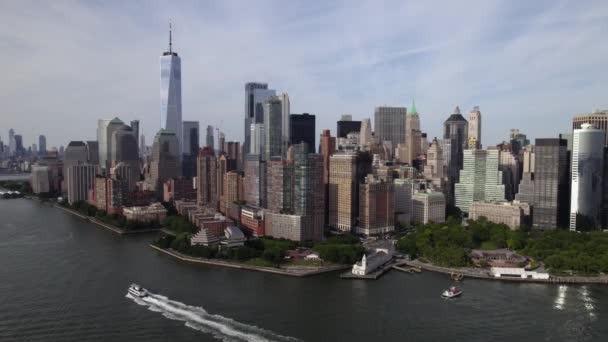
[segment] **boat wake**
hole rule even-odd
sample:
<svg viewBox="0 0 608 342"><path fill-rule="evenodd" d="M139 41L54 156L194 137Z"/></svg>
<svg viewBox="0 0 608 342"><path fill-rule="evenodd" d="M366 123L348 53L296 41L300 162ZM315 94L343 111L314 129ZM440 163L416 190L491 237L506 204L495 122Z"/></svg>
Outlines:
<svg viewBox="0 0 608 342"><path fill-rule="evenodd" d="M164 296L149 292L148 296L140 298L127 294L126 297L131 299L138 304L146 307L151 311L160 313L168 319L183 321L187 327L210 334L216 338L225 342L233 342L250 341L267 342L298 341L297 339L280 335L258 327L238 322L232 319L215 314L211 314L201 307L187 305L180 302L171 300Z"/></svg>

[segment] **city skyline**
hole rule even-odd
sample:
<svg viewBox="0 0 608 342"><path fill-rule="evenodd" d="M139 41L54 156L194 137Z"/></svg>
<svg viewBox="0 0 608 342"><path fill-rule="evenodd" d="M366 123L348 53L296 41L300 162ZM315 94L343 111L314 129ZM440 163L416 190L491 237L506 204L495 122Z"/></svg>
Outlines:
<svg viewBox="0 0 608 342"><path fill-rule="evenodd" d="M457 7L443 4L440 11L433 11L434 6L360 3L354 6L337 4L282 8L285 15L267 22L262 14L274 9L272 1L243 12L242 6L230 2L199 5L191 8L181 3L172 8L160 3L150 4L145 17L136 16L134 6L115 3L93 5L88 3L44 4L33 9L26 3L3 3L0 18L13 29L6 34L6 53L2 62L7 68L9 81L3 87L3 127L12 128L24 136L24 146L30 146L40 134L46 134L48 147L64 145L67 140L95 138L94 120L118 116L126 121L141 120L141 132L151 140L158 129L158 54L166 48L168 19L172 18L177 37L173 44L185 59L183 82L183 120L194 120L225 130L227 140L243 141L242 87L245 82L263 82L279 92L289 92L292 112L311 112L317 115L317 132L329 127L335 136L335 123L343 113L352 113L354 121L372 117L375 106L406 106L415 98L420 112L423 132L440 137L441 124L456 104L466 113L476 105L481 106L485 122L482 140L489 145L508 139L508 128L519 128L531 138L552 137L568 129L571 116L607 106L600 90L607 77L598 72L606 47L596 43L605 27L606 6L543 3L521 4L496 3ZM476 8L472 15L483 19L465 22L459 29L449 25L424 29L424 22L446 22L452 17L470 16L470 7ZM337 30L335 24L354 18L364 18L362 27ZM297 42L287 57L280 53L279 43L287 40ZM257 33L243 41L244 29L230 24L244 21L244 27ZM47 34L66 38L47 46ZM46 131L22 123L35 119ZM252 61L248 56L261 56L264 51L274 51ZM280 39L265 38L270 30ZM542 125L549 116L555 125ZM57 19L59 13L68 19L62 22ZM116 25L105 25L111 16ZM7 132L0 132L2 139L7 142ZM27 56L22 59L6 58L15 55ZM236 52L248 49L247 56ZM66 119L71 125L60 127ZM383 25L374 24L382 17ZM575 37L564 42L563 36ZM220 33L222 27L233 28Z"/></svg>

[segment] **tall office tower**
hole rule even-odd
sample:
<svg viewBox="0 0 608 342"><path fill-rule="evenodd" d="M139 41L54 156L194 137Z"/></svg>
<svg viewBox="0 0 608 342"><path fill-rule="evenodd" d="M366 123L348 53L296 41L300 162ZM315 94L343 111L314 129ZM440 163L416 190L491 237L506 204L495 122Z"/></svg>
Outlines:
<svg viewBox="0 0 608 342"><path fill-rule="evenodd" d="M49 193L51 189L51 172L48 166L37 165L32 165L31 176L31 180L32 190L34 194Z"/></svg>
<svg viewBox="0 0 608 342"><path fill-rule="evenodd" d="M405 162L409 164L409 165L413 165L418 156L422 152L421 139L422 133L420 129L420 119L417 111L415 105L414 101L412 101L412 106L410 112L407 114L406 119L405 144L407 153L406 154L406 160L401 160L401 162ZM396 143L394 146L398 146Z"/></svg>
<svg viewBox="0 0 608 342"><path fill-rule="evenodd" d="M218 199L217 192L217 178L216 174L217 170L217 161L213 150L209 145L200 150L197 160L197 176L196 180L197 202L198 206L204 206L212 208L216 208Z"/></svg>
<svg viewBox="0 0 608 342"><path fill-rule="evenodd" d="M263 159L265 155L265 130L264 123L255 123L251 124L250 145L250 149L249 154L253 154L258 156L259 158Z"/></svg>
<svg viewBox="0 0 608 342"><path fill-rule="evenodd" d="M571 189L570 218L569 227L571 231L582 231L599 229L601 226L601 213L603 196L602 196L604 177L604 151L606 131L595 128L592 124L584 123L580 129L574 129L573 138L572 170L571 177Z"/></svg>
<svg viewBox="0 0 608 342"><path fill-rule="evenodd" d="M188 178L192 178L196 176L196 160L200 148L199 143L199 121L183 121L183 134L184 138L183 143L183 147L184 149L182 159L182 173L184 177Z"/></svg>
<svg viewBox="0 0 608 342"><path fill-rule="evenodd" d="M24 151L23 143L23 139L22 135L18 134L15 134L14 136L15 148L15 155L19 156L23 156L25 149Z"/></svg>
<svg viewBox="0 0 608 342"><path fill-rule="evenodd" d="M406 107L376 107L374 115L374 131L375 135L379 140L381 144L387 141L391 144L392 147L396 147L400 144L405 143L405 136L407 111Z"/></svg>
<svg viewBox="0 0 608 342"><path fill-rule="evenodd" d="M86 201L88 197L88 192L93 188L97 171L97 165L85 164L80 164L70 165L67 169L66 177L67 199L70 204L80 201Z"/></svg>
<svg viewBox="0 0 608 342"><path fill-rule="evenodd" d="M535 143L534 180L533 217L533 228L538 229L554 229L558 227L566 227L568 223L569 190L568 167L569 164L567 146L567 141L563 139L553 138L537 139Z"/></svg>
<svg viewBox="0 0 608 342"><path fill-rule="evenodd" d="M606 138L605 145L608 145L608 109L602 110L597 109L589 114L584 114L574 115L573 120L572 129L580 129L584 123L590 123L595 127L606 132Z"/></svg>
<svg viewBox="0 0 608 342"><path fill-rule="evenodd" d="M268 84L262 83L249 82L245 84L245 117L244 132L245 130L243 148L246 153L244 154L258 154L251 152L250 141L251 143L251 125L257 123L263 123L264 111L263 107L266 100L271 96L275 96L276 92L272 89L268 89Z"/></svg>
<svg viewBox="0 0 608 342"><path fill-rule="evenodd" d="M534 151L533 146L529 146L519 151L521 152L518 154L520 155L520 159L522 163L522 172L524 173L528 172L529 173L533 173L535 168L534 163L535 155Z"/></svg>
<svg viewBox="0 0 608 342"><path fill-rule="evenodd" d="M239 159L240 151L240 143L235 141L230 141L226 143L226 152L228 159L232 159L237 160Z"/></svg>
<svg viewBox="0 0 608 342"><path fill-rule="evenodd" d="M112 145L112 136L115 131L119 129L122 129L127 126L117 116L113 120L98 120L97 134L97 138L99 153L99 159L98 159L100 167L103 173L107 175L111 166L112 156L111 158Z"/></svg>
<svg viewBox="0 0 608 342"><path fill-rule="evenodd" d="M169 50L163 53L160 59L160 69L161 73L160 84L160 97L161 109L160 124L162 129L174 132L178 141L178 160L183 153L182 110L181 81L181 60L177 53L172 51L172 33L170 25L169 36Z"/></svg>
<svg viewBox="0 0 608 342"><path fill-rule="evenodd" d="M469 112L468 129L468 139L475 138L475 147L479 149L482 147L481 138L482 122L482 118L480 110L478 106L476 106Z"/></svg>
<svg viewBox="0 0 608 342"><path fill-rule="evenodd" d="M337 121L337 138L346 138L349 133L359 133L361 129L361 121L352 121L352 115L345 114L341 116L341 120Z"/></svg>
<svg viewBox="0 0 608 342"><path fill-rule="evenodd" d="M513 152L517 155L518 155L520 150L524 148L530 144L530 142L526 135L520 132L519 129L511 129L510 132L509 140L512 146L513 150Z"/></svg>
<svg viewBox="0 0 608 342"><path fill-rule="evenodd" d="M513 152L510 145L506 145L498 150L499 154L499 169L502 173L502 183L505 187L505 200L511 201L515 199L515 194L517 193L520 182L520 163L517 157ZM509 149L504 147L509 146Z"/></svg>
<svg viewBox="0 0 608 342"><path fill-rule="evenodd" d="M150 165L150 177L148 180L148 185L162 197L163 183L170 178L177 178L181 176L180 153L178 139L176 134L172 131L164 129L161 129L155 136L152 148L152 155Z"/></svg>
<svg viewBox="0 0 608 342"><path fill-rule="evenodd" d="M294 200L293 196L294 182L294 162L276 157L267 162L267 173L269 181L268 184L268 209L273 212L288 214L293 214L293 210Z"/></svg>
<svg viewBox="0 0 608 342"><path fill-rule="evenodd" d="M283 123L282 104L279 97L273 96L268 98L264 104L264 155L263 160L270 160L271 157L279 156L279 157L283 156L282 146L283 148L283 136L282 131Z"/></svg>
<svg viewBox="0 0 608 342"><path fill-rule="evenodd" d="M98 165L99 165L99 145L97 141L88 141L86 142L87 148L87 160L89 164Z"/></svg>
<svg viewBox="0 0 608 342"><path fill-rule="evenodd" d="M323 239L325 203L323 193L323 159L322 155L309 153L309 148L306 143L293 145L294 155L294 193L293 191L294 203L293 210L295 215L302 216L302 224L303 230L301 240L319 241Z"/></svg>
<svg viewBox="0 0 608 342"><path fill-rule="evenodd" d="M289 95L286 93L281 93L278 97L281 103L282 123L282 145L283 157L285 157L288 145L289 145L291 132L290 127L290 114L291 116Z"/></svg>
<svg viewBox="0 0 608 342"><path fill-rule="evenodd" d="M63 173L64 180L67 180L68 169L73 166L81 164L87 164L88 159L88 155L87 148L85 143L81 141L70 141L65 151L63 162ZM67 193L67 188L68 184L67 181L62 184L62 191Z"/></svg>
<svg viewBox="0 0 608 342"><path fill-rule="evenodd" d="M46 155L47 150L47 146L46 139L45 135L39 135L39 141L38 145L39 151L39 155L43 156Z"/></svg>
<svg viewBox="0 0 608 342"><path fill-rule="evenodd" d="M443 151L443 156L447 163L448 186L446 199L448 204L454 204L454 184L458 183L460 172L463 168L463 151L467 143L468 123L466 119L461 115L459 107L456 107L453 114L444 122L444 139L447 140L442 147ZM444 146L449 144L449 146Z"/></svg>
<svg viewBox="0 0 608 342"><path fill-rule="evenodd" d="M140 136L140 141L139 146L140 156L143 157L147 155L147 152L148 148L146 145L145 136L146 135L142 134Z"/></svg>
<svg viewBox="0 0 608 342"><path fill-rule="evenodd" d="M133 136L134 134L135 140L138 148L139 150L139 140L140 128L140 124L139 120L133 120L130 122L130 126Z"/></svg>
<svg viewBox="0 0 608 342"><path fill-rule="evenodd" d="M222 197L224 193L224 175L229 171L228 160L224 154L217 156L216 168L217 166L216 173L216 197L219 201Z"/></svg>
<svg viewBox="0 0 608 342"><path fill-rule="evenodd" d="M499 150L483 150L471 148L464 151L464 166L460 173L459 183L455 184L455 205L463 212L468 213L471 204L475 201L505 201L505 188L502 182L502 173L499 169Z"/></svg>
<svg viewBox="0 0 608 342"><path fill-rule="evenodd" d="M9 129L9 156L13 156L14 155L16 151L15 146L15 137L14 139L15 134L13 128Z"/></svg>
<svg viewBox="0 0 608 342"><path fill-rule="evenodd" d="M315 115L307 113L301 114L291 114L289 117L289 123L291 135L290 134L289 145L295 145L301 143L306 143L308 147L308 153L315 153L315 134L316 136L315 130L316 126Z"/></svg>
<svg viewBox="0 0 608 342"><path fill-rule="evenodd" d="M443 157L443 151L437 139L438 138L434 138L431 145L427 151L426 164L423 173L425 178L431 180L434 187L438 190L444 190L446 185L446 168Z"/></svg>
<svg viewBox="0 0 608 342"><path fill-rule="evenodd" d="M209 147L213 150L215 150L214 141L214 130L213 126L209 125L208 125L206 129L206 142L205 146L208 147Z"/></svg>
<svg viewBox="0 0 608 342"><path fill-rule="evenodd" d="M123 196L126 197L126 192L132 191L136 186L137 181L139 181L139 174L137 178L133 178L134 173L131 168L130 164L123 162L119 162L114 165L110 170L110 179L118 180L122 183L120 187Z"/></svg>
<svg viewBox="0 0 608 342"><path fill-rule="evenodd" d="M360 144L364 150L365 149L372 143L372 131L371 120L368 118L366 118L362 120L360 128Z"/></svg>
<svg viewBox="0 0 608 342"><path fill-rule="evenodd" d="M224 132L219 132L218 137L218 153L221 154L225 154L225 148L226 150L225 141L225 136Z"/></svg>
<svg viewBox="0 0 608 342"><path fill-rule="evenodd" d="M262 163L260 162L259 155L249 154L244 157L244 199L249 205L260 206L262 205L263 178L264 174L262 170Z"/></svg>
<svg viewBox="0 0 608 342"><path fill-rule="evenodd" d="M330 130L325 129L320 136L320 152L323 157L324 169L323 177L324 191L324 200L326 204L329 204L329 191L330 157L335 153L336 147L336 138L331 136ZM329 210L325 210L324 224L327 225L329 216Z"/></svg>
<svg viewBox="0 0 608 342"><path fill-rule="evenodd" d="M357 182L357 153L340 153L331 155L329 167L329 186L328 221L329 226L337 230L351 232L355 227L358 209L357 192L358 183Z"/></svg>
<svg viewBox="0 0 608 342"><path fill-rule="evenodd" d="M125 126L121 129L117 129L112 135L111 152L111 157L110 162L111 168L120 163L122 163L128 166L130 171L130 176L128 177L131 181L128 190L131 191L135 189L135 184L140 178L141 171L140 168L139 153L135 134L130 127Z"/></svg>
<svg viewBox="0 0 608 342"><path fill-rule="evenodd" d="M221 199L223 203L220 203L220 212L227 214L233 202L243 200L243 194L242 177L238 172L234 171L228 171L224 176L224 184L223 195Z"/></svg>
<svg viewBox="0 0 608 342"><path fill-rule="evenodd" d="M394 231L395 205L395 189L392 181L386 181L376 178L372 175L368 175L365 180L365 184L361 184L359 204L359 226L356 233L367 235L367 236L384 234L389 232Z"/></svg>

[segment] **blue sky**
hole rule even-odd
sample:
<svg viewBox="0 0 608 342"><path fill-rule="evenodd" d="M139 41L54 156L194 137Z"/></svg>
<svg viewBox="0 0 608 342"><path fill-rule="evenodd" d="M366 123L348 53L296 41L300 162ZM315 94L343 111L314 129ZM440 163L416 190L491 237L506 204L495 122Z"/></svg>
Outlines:
<svg viewBox="0 0 608 342"><path fill-rule="evenodd" d="M317 135L323 127L335 131L335 121L346 112L359 119L373 116L374 107L381 105L410 106L414 96L423 129L431 137L441 135L442 123L458 104L465 115L474 105L480 105L483 117L482 142L487 146L506 139L510 128L518 128L532 137L548 137L569 130L572 115L608 107L608 43L608 1L234 1L6 1L0 2L0 64L4 81L0 82L0 136L6 143L9 127L24 135L27 145L40 133L46 134L51 146L66 144L69 140L94 139L97 119L118 116L124 120L139 119L149 144L158 127L160 111L159 86L159 55L167 49L169 17L174 21L174 48L182 57L183 119L222 127L229 140L242 140L245 81L267 82L273 89L290 94L293 113L309 112L317 115Z"/></svg>

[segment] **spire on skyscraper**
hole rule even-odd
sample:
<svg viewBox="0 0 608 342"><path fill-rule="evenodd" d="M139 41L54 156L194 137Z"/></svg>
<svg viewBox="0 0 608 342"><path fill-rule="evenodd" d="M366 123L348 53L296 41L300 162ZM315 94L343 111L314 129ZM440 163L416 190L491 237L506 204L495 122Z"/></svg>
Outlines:
<svg viewBox="0 0 608 342"><path fill-rule="evenodd" d="M410 115L417 115L418 113L415 106L415 101L413 97L412 101L412 105L409 112Z"/></svg>
<svg viewBox="0 0 608 342"><path fill-rule="evenodd" d="M172 50L172 24L170 19L169 21L169 51L171 54Z"/></svg>

